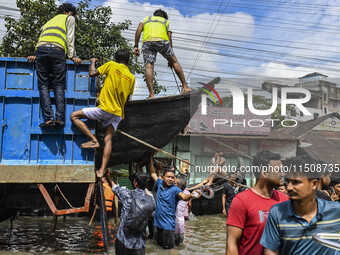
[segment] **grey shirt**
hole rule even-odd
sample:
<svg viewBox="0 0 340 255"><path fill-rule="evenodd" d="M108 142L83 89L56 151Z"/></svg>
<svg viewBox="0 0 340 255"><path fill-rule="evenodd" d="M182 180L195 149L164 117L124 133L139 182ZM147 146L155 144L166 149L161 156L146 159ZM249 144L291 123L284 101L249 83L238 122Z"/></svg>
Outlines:
<svg viewBox="0 0 340 255"><path fill-rule="evenodd" d="M128 214L131 207L132 200L133 198L130 190L121 188L117 185L113 185L112 190L122 203L122 205L119 228L117 234L117 238L123 243L126 248L139 250L140 249L144 249L145 247L146 232L144 231L139 233L131 231L124 225L126 219ZM140 196L148 196L145 191L140 189L136 189L135 192ZM154 206L155 208L155 202L152 198Z"/></svg>

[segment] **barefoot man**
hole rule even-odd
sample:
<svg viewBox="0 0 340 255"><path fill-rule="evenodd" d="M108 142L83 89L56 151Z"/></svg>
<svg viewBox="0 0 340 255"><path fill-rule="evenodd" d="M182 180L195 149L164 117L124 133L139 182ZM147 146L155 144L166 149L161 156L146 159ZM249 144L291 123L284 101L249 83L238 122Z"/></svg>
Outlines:
<svg viewBox="0 0 340 255"><path fill-rule="evenodd" d="M146 68L146 74L145 72L147 86L149 91L149 95L148 99L154 98L153 85L153 76L154 64L156 61L156 56L158 52L167 60L170 67L174 69L182 84L183 92L190 92L191 90L188 86L185 79L183 71L173 51L171 35L172 33L169 29L169 23L168 16L166 12L160 9L159 9L154 12L153 16L148 16L140 22L135 35L135 42L134 51L135 55L139 56L140 52L138 46L141 35L143 32L142 49L143 53L143 57Z"/></svg>
<svg viewBox="0 0 340 255"><path fill-rule="evenodd" d="M96 69L95 64L97 60L96 58L92 58L89 73L90 77L94 77L100 75L107 75L99 97L100 102L98 107L86 108L76 111L71 114L71 120L74 125L88 137L90 141L82 144L80 148L99 148L100 145L97 139L91 132L85 123L80 119L86 119L101 120L103 125L107 127L104 142L105 143L101 167L96 173L98 178L103 177L111 153L112 145L112 136L117 129L117 126L124 117L124 106L129 96L133 94L135 82L135 77L132 75L127 66L129 62L130 54L128 50L124 49L120 49L115 54L115 61L108 62Z"/></svg>

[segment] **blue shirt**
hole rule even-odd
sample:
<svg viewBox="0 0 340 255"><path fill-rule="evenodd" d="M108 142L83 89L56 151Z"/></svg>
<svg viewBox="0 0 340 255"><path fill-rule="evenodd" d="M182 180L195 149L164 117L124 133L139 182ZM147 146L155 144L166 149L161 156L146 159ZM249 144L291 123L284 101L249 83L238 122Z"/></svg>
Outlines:
<svg viewBox="0 0 340 255"><path fill-rule="evenodd" d="M322 199L316 198L318 207L316 216L309 223L303 218L295 213L292 206L292 201L287 201L273 206L270 210L265 228L260 242L264 247L274 251L279 251L279 254L289 255L292 254L325 255L337 255L340 253L333 249L324 246L312 240L312 235L316 233L339 233L340 229L340 204L336 202L326 201Z"/></svg>
<svg viewBox="0 0 340 255"><path fill-rule="evenodd" d="M178 194L183 191L178 187L173 184L173 185L169 187L163 188L163 182L159 177L156 182L157 188L157 205L154 217L154 225L162 229L175 231L175 222L176 216L175 216L177 204L179 200Z"/></svg>
<svg viewBox="0 0 340 255"><path fill-rule="evenodd" d="M117 234L117 238L123 243L126 248L131 249L135 249L137 250L145 248L146 231L138 233L130 230L126 227L124 223L127 217L127 215L131 207L132 199L132 195L130 190L121 188L117 185L113 185L112 190L118 197L122 204L119 228ZM136 189L135 192L140 196L147 196L144 190ZM155 203L153 199L153 203Z"/></svg>

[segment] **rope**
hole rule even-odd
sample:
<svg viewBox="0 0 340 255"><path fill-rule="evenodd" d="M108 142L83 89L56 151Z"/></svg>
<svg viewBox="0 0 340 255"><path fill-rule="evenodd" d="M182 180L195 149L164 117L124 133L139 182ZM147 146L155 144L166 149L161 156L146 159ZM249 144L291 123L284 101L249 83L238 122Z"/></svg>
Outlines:
<svg viewBox="0 0 340 255"><path fill-rule="evenodd" d="M56 186L58 189L60 193L64 199L71 208L74 208L66 198L62 192L59 186L58 185L57 183Z"/></svg>
<svg viewBox="0 0 340 255"><path fill-rule="evenodd" d="M176 76L174 72L172 67L170 67L175 80L179 93L181 93L181 91L177 81Z"/></svg>
<svg viewBox="0 0 340 255"><path fill-rule="evenodd" d="M118 129L117 128L117 132L118 132L138 142L159 152L163 152L162 153L178 160L184 162L193 166L196 167L196 165L189 162L185 160L171 154L150 144L143 141Z"/></svg>
<svg viewBox="0 0 340 255"><path fill-rule="evenodd" d="M191 163L178 157L171 154L165 151L147 143L137 138L122 131L118 129L117 128L117 132L118 132L140 143L153 149L163 153L171 157L179 160L186 163L191 165L195 167L197 167L197 165ZM229 178L223 176L216 173L213 173L218 176L220 176L219 177L227 180L237 184L241 186L249 188L247 185L244 185L240 183L238 183L229 179Z"/></svg>
<svg viewBox="0 0 340 255"><path fill-rule="evenodd" d="M216 142L221 145L230 149L252 160L253 158L247 154L243 153L243 152L236 149L221 142L215 139L210 136L199 132L189 127L187 127L191 130L197 133L198 134L202 135L207 138Z"/></svg>

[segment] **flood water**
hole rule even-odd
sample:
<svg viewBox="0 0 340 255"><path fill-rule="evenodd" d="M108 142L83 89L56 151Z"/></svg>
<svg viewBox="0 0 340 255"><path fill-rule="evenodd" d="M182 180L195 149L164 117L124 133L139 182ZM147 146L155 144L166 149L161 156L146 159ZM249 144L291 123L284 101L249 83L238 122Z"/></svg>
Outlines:
<svg viewBox="0 0 340 255"><path fill-rule="evenodd" d="M20 217L13 222L13 229L10 234L10 221L0 222L0 255L7 254L35 254L39 253L44 254L105 254L102 243L100 222L93 222L92 226L89 226L89 218L84 218L68 217L64 223L60 216L55 233L51 234L50 231L52 217L26 217ZM184 243L170 251L166 251L156 245L155 240L148 240L146 247L146 254L158 255L161 254L200 254L208 255L225 254L225 218L222 214L220 215L197 216L196 220L186 221L186 233ZM110 221L109 226L112 233L111 238L111 244L114 246L115 231L112 219ZM112 246L107 254L116 254Z"/></svg>

